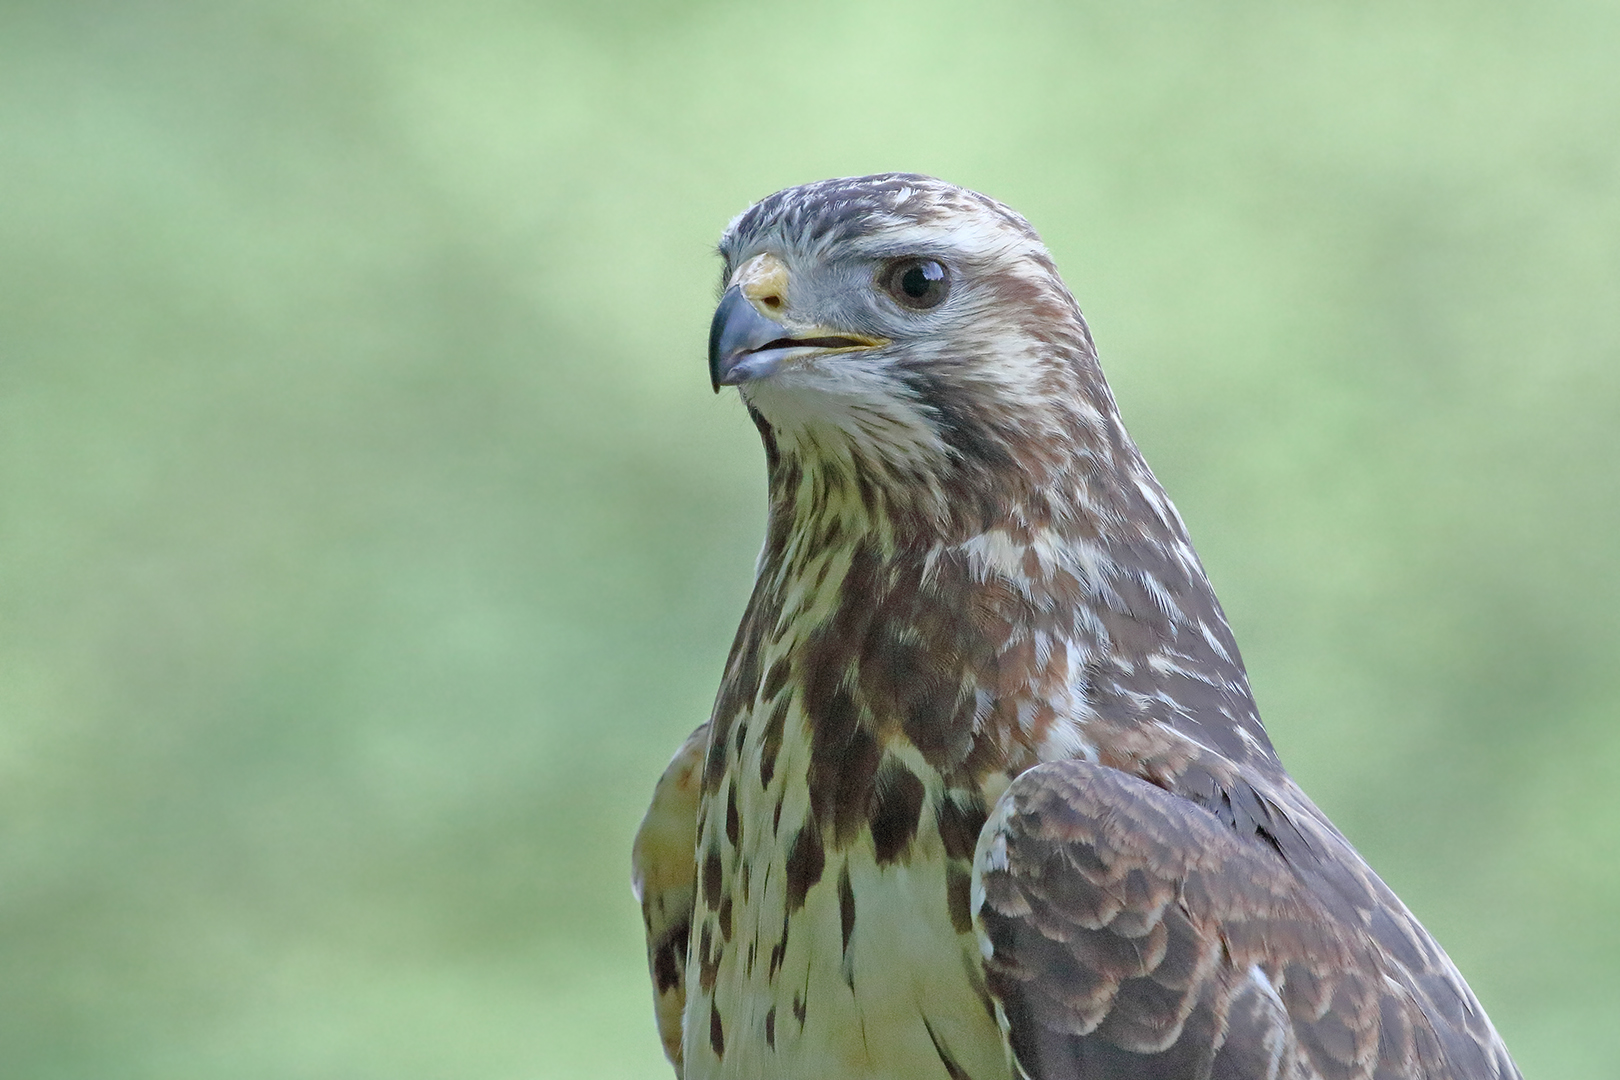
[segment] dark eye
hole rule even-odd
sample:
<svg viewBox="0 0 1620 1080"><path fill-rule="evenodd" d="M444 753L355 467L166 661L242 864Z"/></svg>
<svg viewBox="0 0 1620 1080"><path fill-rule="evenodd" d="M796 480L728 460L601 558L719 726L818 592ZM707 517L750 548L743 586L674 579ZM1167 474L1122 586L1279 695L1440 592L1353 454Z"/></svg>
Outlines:
<svg viewBox="0 0 1620 1080"><path fill-rule="evenodd" d="M880 284L885 291L904 307L915 310L931 309L944 301L949 289L949 274L945 266L936 260L924 258L908 258L895 261L887 265L880 276Z"/></svg>

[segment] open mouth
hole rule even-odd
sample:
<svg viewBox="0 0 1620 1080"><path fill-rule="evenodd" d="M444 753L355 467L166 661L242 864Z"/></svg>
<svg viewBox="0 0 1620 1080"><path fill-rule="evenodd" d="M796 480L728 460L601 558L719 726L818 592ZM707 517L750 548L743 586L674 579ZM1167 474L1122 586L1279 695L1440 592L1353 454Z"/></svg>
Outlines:
<svg viewBox="0 0 1620 1080"><path fill-rule="evenodd" d="M778 349L803 348L811 348L835 350L842 349L869 348L873 344L867 340L834 336L804 338L776 338L756 348L745 350L749 353L761 353Z"/></svg>
<svg viewBox="0 0 1620 1080"><path fill-rule="evenodd" d="M889 343L886 339L850 333L817 333L822 327L804 326L807 336L792 336L792 330L775 319L766 317L744 294L740 286L732 285L723 296L711 324L709 344L709 365L712 385L717 391L721 385L736 385L770 376L785 362L804 354L825 355L879 348Z"/></svg>

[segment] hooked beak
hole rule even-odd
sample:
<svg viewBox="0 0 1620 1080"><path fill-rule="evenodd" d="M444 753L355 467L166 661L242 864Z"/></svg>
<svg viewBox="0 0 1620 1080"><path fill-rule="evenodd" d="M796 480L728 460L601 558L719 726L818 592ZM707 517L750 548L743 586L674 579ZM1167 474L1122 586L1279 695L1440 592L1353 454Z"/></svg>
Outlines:
<svg viewBox="0 0 1620 1080"><path fill-rule="evenodd" d="M709 342L709 365L713 389L718 392L721 386L738 385L767 377L779 369L784 361L794 356L862 350L886 345L888 340L842 333L819 333L815 327L803 330L791 329L762 313L742 285L733 285L725 291L712 321Z"/></svg>

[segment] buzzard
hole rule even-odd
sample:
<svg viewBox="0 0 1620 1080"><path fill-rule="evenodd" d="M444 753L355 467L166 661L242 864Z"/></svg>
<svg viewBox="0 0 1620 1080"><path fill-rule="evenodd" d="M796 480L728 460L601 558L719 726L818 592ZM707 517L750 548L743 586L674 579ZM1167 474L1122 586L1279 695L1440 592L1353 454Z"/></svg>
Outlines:
<svg viewBox="0 0 1620 1080"><path fill-rule="evenodd" d="M814 183L772 194L731 222L718 247L725 264L708 354L714 387L736 386L764 442L769 479L768 536L710 720L688 738L659 782L633 853L659 1028L679 1077L962 1080L1519 1078L1505 1046L1449 957L1285 772L1258 717L1237 646L1178 514L1123 427L1082 315L1031 225L999 202L923 175L887 174Z"/></svg>

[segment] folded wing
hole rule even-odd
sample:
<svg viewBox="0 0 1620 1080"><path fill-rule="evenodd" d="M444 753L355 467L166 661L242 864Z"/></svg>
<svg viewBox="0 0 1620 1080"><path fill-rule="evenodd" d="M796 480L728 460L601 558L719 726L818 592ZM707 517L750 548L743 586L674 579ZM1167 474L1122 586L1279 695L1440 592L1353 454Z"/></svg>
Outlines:
<svg viewBox="0 0 1620 1080"><path fill-rule="evenodd" d="M682 1071L682 1015L685 1004L685 970L695 896L696 821L701 791L701 772L708 733L707 723L694 731L678 750L655 787L653 798L635 839L632 857L632 882L641 905L646 935L649 970L653 984L656 1018L664 1049L679 1078Z"/></svg>
<svg viewBox="0 0 1620 1080"><path fill-rule="evenodd" d="M1448 996L1450 964L1404 910L1377 910L1389 891L1371 875L1370 907L1348 903L1333 884L1254 835L1241 835L1198 804L1117 770L1081 761L1062 761L1031 768L1009 787L982 832L975 860L975 912L989 989L996 1000L1014 1059L1029 1080L1162 1080L1288 1078L1295 1080L1516 1078L1517 1072L1464 985L1451 1009L1435 998ZM1379 942L1379 926L1413 926L1445 970L1426 975Z"/></svg>

